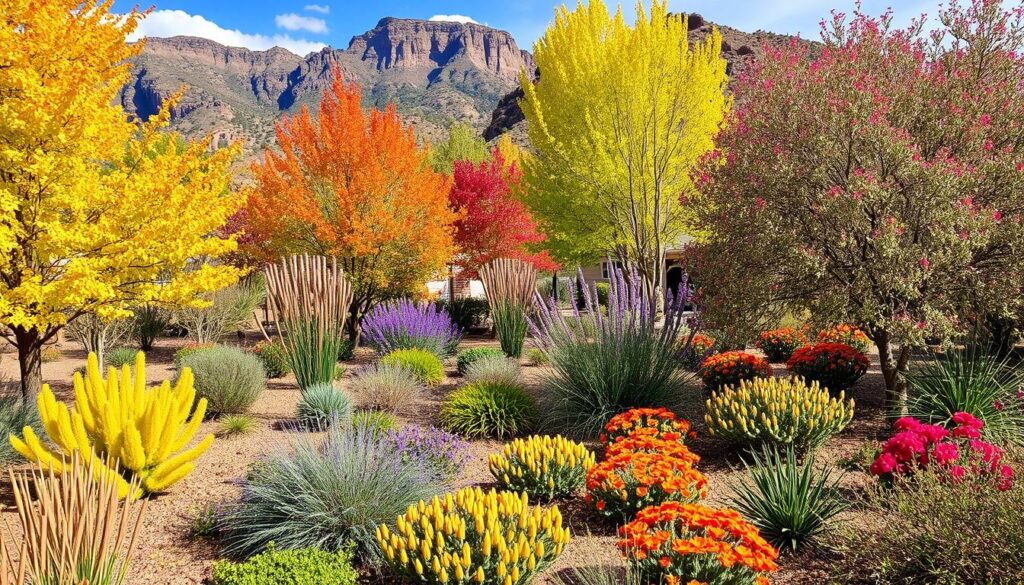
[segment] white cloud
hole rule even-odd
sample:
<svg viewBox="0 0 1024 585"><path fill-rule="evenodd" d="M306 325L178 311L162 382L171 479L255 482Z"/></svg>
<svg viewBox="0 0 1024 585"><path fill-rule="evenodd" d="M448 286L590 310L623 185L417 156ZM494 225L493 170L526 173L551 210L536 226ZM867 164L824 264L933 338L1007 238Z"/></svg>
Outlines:
<svg viewBox="0 0 1024 585"><path fill-rule="evenodd" d="M330 5L312 4L304 6L304 10L307 11L316 12L322 14L330 14Z"/></svg>
<svg viewBox="0 0 1024 585"><path fill-rule="evenodd" d="M182 35L201 37L229 46L243 47L255 50L265 50L278 46L300 55L318 51L326 46L324 43L279 34L275 35L249 34L236 30L226 29L199 15L193 15L180 10L156 10L140 22L138 27L127 40L134 41L146 36L157 37L168 37Z"/></svg>
<svg viewBox="0 0 1024 585"><path fill-rule="evenodd" d="M324 34L328 32L327 24L323 19L304 16L293 13L281 14L275 16L275 22L278 28L282 28L291 31L305 31L317 34Z"/></svg>
<svg viewBox="0 0 1024 585"><path fill-rule="evenodd" d="M456 14L448 15L440 14L429 17L429 21L439 21L450 22L480 24L470 17Z"/></svg>

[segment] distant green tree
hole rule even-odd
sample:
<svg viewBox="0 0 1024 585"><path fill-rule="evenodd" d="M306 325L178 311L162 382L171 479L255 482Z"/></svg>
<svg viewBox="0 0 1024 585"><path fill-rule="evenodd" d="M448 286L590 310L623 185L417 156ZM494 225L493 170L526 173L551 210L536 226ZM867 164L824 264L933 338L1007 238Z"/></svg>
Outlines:
<svg viewBox="0 0 1024 585"><path fill-rule="evenodd" d="M429 160L435 172L452 175L455 161L469 161L475 164L481 163L489 158L490 153L486 143L480 135L468 124L460 123L452 126L447 141L431 147Z"/></svg>

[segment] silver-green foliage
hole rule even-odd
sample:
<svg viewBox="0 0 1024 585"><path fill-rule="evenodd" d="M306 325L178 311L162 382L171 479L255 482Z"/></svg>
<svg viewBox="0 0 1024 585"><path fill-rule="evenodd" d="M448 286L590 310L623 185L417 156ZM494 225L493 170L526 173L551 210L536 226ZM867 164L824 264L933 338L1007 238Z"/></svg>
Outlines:
<svg viewBox="0 0 1024 585"><path fill-rule="evenodd" d="M238 348L226 346L215 346L202 349L189 354L181 360L181 368L189 367L194 375L197 398L207 398L208 404L207 412L211 415L246 413L265 388L265 372L261 362L255 356Z"/></svg>
<svg viewBox="0 0 1024 585"><path fill-rule="evenodd" d="M45 436L38 412L33 402L23 400L20 396L1 396L0 401L0 465L7 464L18 460L22 457L13 449L7 437L12 434L22 436L24 427L31 427L40 436Z"/></svg>
<svg viewBox="0 0 1024 585"><path fill-rule="evenodd" d="M521 369L518 359L512 358L507 358L503 356L487 356L469 364L466 369L465 376L466 381L470 383L479 382L487 382L506 385L516 385L520 383Z"/></svg>
<svg viewBox="0 0 1024 585"><path fill-rule="evenodd" d="M302 396L297 406L297 418L301 427L310 430L322 430L334 425L345 425L349 423L352 416L352 401L332 384L317 384L302 390Z"/></svg>
<svg viewBox="0 0 1024 585"><path fill-rule="evenodd" d="M403 412L413 407L426 391L425 385L420 381L412 370L401 364L391 364L377 363L355 371L350 380L349 387L361 400L362 405L392 412Z"/></svg>

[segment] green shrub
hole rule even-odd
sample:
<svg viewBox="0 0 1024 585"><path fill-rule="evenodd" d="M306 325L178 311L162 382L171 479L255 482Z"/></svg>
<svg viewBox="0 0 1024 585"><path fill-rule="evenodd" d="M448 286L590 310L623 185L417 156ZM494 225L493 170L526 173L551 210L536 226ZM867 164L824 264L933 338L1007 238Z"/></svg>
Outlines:
<svg viewBox="0 0 1024 585"><path fill-rule="evenodd" d="M530 348L527 352L525 358L530 366L543 366L550 365L550 361L545 353L541 350L537 348Z"/></svg>
<svg viewBox="0 0 1024 585"><path fill-rule="evenodd" d="M106 352L104 356L105 366L110 367L120 368L125 365L130 365L134 364L136 355L139 350L129 347L116 347Z"/></svg>
<svg viewBox="0 0 1024 585"><path fill-rule="evenodd" d="M223 416L220 420L220 434L225 437L240 436L250 434L258 428L257 420L252 416L245 414L232 414Z"/></svg>
<svg viewBox="0 0 1024 585"><path fill-rule="evenodd" d="M456 359L457 369L459 375L464 376L469 365L483 358L492 356L505 357L504 352L497 348L489 347L474 347L459 352Z"/></svg>
<svg viewBox="0 0 1024 585"><path fill-rule="evenodd" d="M218 536L220 532L220 524L221 504L209 503L194 510L189 525L189 536L194 539L210 539Z"/></svg>
<svg viewBox="0 0 1024 585"><path fill-rule="evenodd" d="M839 490L839 478L833 478L833 468L827 465L816 472L814 456L809 456L801 463L797 463L797 456L791 446L783 457L777 449L767 449L760 455L752 453L752 463L743 462L748 475L735 486L736 495L731 502L732 506L757 528L762 536L778 549L788 548L792 550L802 547L822 532L831 520L848 507Z"/></svg>
<svg viewBox="0 0 1024 585"><path fill-rule="evenodd" d="M420 349L401 349L390 352L381 359L381 364L402 366L408 369L423 383L429 386L434 386L443 382L445 376L443 364L438 356L432 352Z"/></svg>
<svg viewBox="0 0 1024 585"><path fill-rule="evenodd" d="M390 413L384 411L363 409L356 412L352 419L352 426L366 429L373 436L383 436L389 431L393 430L397 424L397 420L395 416Z"/></svg>
<svg viewBox="0 0 1024 585"><path fill-rule="evenodd" d="M352 553L348 550L328 552L314 548L306 548L295 550L278 550L270 546L266 552L256 555L244 562L218 561L213 565L212 585L355 585L359 575L352 565Z"/></svg>
<svg viewBox="0 0 1024 585"><path fill-rule="evenodd" d="M599 306L604 307L608 306L610 291L610 284L606 282L595 282L595 288L597 295L597 299Z"/></svg>
<svg viewBox="0 0 1024 585"><path fill-rule="evenodd" d="M1015 485L1008 491L1000 491L993 482L968 480L950 482L946 470L931 469L915 473L914 480L872 490L859 507L871 521L846 529L836 543L842 559L835 566L836 577L850 583L875 583L884 585L969 584L999 584L1024 583L1024 513L1024 486Z"/></svg>
<svg viewBox="0 0 1024 585"><path fill-rule="evenodd" d="M140 348L144 351L151 350L156 339L164 332L168 325L169 317L166 311L154 305L145 305L134 309L130 325L130 331L138 342Z"/></svg>
<svg viewBox="0 0 1024 585"><path fill-rule="evenodd" d="M353 359L355 348L355 343L351 340L347 338L343 338L339 340L338 347L338 354L337 359L340 361L347 361Z"/></svg>
<svg viewBox="0 0 1024 585"><path fill-rule="evenodd" d="M349 398L332 384L318 384L302 390L302 396L297 405L297 417L300 427L309 430L323 430L335 424L347 425L352 418L352 406Z"/></svg>
<svg viewBox="0 0 1024 585"><path fill-rule="evenodd" d="M22 459L21 455L14 450L7 438L12 435L22 436L24 427L29 426L35 431L36 435L42 437L46 436L36 407L34 402L25 401L19 396L0 396L0 466Z"/></svg>
<svg viewBox="0 0 1024 585"><path fill-rule="evenodd" d="M364 406L394 412L402 412L412 409L427 389L411 370L401 365L377 363L355 371L348 386Z"/></svg>
<svg viewBox="0 0 1024 585"><path fill-rule="evenodd" d="M824 387L835 393L849 388L866 373L870 365L868 358L862 353L851 346L839 343L819 343L812 346L803 346L795 350L787 362L787 367L792 373L809 381L818 381Z"/></svg>
<svg viewBox="0 0 1024 585"><path fill-rule="evenodd" d="M173 361L175 369L180 369L183 361L192 354L205 350L216 347L216 344L210 343L200 343L188 342L173 353Z"/></svg>
<svg viewBox="0 0 1024 585"><path fill-rule="evenodd" d="M386 436L372 432L365 426L357 424L350 427L332 426L323 437L301 434L295 435L291 448L272 454L252 468L242 484L240 501L226 512L221 523L226 554L247 556L262 552L273 542L286 550L313 547L329 551L343 550L351 541L357 544L359 554L366 560L379 559L379 550L375 537L375 528L379 524L392 521L421 499L429 500L443 489L428 463L405 457Z"/></svg>
<svg viewBox="0 0 1024 585"><path fill-rule="evenodd" d="M465 385L448 396L442 404L440 412L440 421L443 428L470 438L508 438L533 430L538 417L538 411L533 399L521 386L480 382Z"/></svg>
<svg viewBox="0 0 1024 585"><path fill-rule="evenodd" d="M453 302L446 300L440 300L435 303L438 308L446 310L455 324L463 331L484 327L489 314L489 306L487 300L482 298L467 298L458 298Z"/></svg>
<svg viewBox="0 0 1024 585"><path fill-rule="evenodd" d="M291 373L291 367L289 363L285 348L280 341L266 341L264 340L256 344L251 351L262 363L267 378L279 378Z"/></svg>
<svg viewBox="0 0 1024 585"><path fill-rule="evenodd" d="M920 368L912 371L908 377L907 413L922 422L947 425L955 412L968 412L985 423L982 432L984 437L997 443L1021 443L1024 439L1024 401L1018 398L1018 390L1024 387L1024 369L1011 367L1009 363L985 352L975 344L964 350L954 350L927 362Z"/></svg>
<svg viewBox="0 0 1024 585"><path fill-rule="evenodd" d="M518 359L512 358L507 358L503 356L490 356L477 360L467 367L465 378L468 383L485 382L507 385L520 385L521 369Z"/></svg>
<svg viewBox="0 0 1024 585"><path fill-rule="evenodd" d="M266 297L266 292L261 272L228 287L203 295L203 299L210 303L206 307L188 307L176 310L172 318L173 322L186 331L190 339L198 343L215 343L228 334L240 330L253 318L254 310L259 307Z"/></svg>
<svg viewBox="0 0 1024 585"><path fill-rule="evenodd" d="M216 346L191 353L181 360L181 367L191 369L195 379L195 385L197 398L206 398L208 402L207 411L211 416L246 413L265 388L265 376L263 366L256 357L238 348L225 346Z"/></svg>

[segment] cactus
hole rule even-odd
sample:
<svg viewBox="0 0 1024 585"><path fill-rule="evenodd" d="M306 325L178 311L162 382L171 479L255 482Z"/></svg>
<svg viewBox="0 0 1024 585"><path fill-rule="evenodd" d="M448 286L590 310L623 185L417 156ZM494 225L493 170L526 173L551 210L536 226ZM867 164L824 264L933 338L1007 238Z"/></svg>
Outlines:
<svg viewBox="0 0 1024 585"><path fill-rule="evenodd" d="M211 446L214 436L210 434L192 448L183 451L195 434L206 412L206 400L201 398L192 410L195 399L192 372L187 368L183 369L174 388L167 380L158 388L146 389L144 353L136 354L134 373L126 363L120 371L111 368L105 381L101 376L96 355L90 352L84 377L77 371L74 376L75 405L71 407L57 400L48 385L44 385L38 397L38 406L44 429L52 445L45 445L30 427L23 428L24 438L9 436L12 446L25 457L57 472L63 472L69 457L77 451L86 463L91 463L97 474L115 479L120 498L162 491L192 472L195 460ZM141 487L137 490L130 489L133 480Z"/></svg>
<svg viewBox="0 0 1024 585"><path fill-rule="evenodd" d="M798 448L813 448L823 443L846 426L853 417L854 403L852 399L846 401L843 392L834 398L816 382L808 384L802 379L759 378L741 382L738 388L728 386L713 393L706 405L707 411L705 418L709 434L724 437L738 443L756 444L760 443L791 444Z"/></svg>

